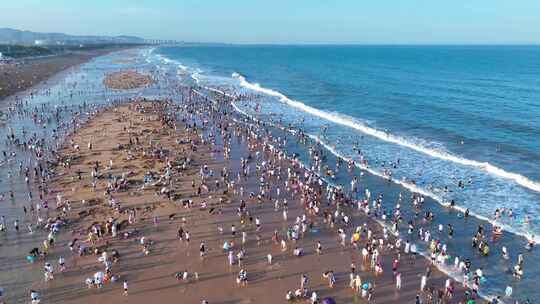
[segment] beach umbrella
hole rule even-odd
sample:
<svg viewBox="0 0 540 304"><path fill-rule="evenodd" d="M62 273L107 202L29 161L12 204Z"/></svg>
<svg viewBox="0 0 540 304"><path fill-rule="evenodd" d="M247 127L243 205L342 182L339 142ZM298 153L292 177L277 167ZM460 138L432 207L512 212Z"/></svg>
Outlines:
<svg viewBox="0 0 540 304"><path fill-rule="evenodd" d="M324 300L323 298L322 304L336 304L335 300L332 298L325 298Z"/></svg>

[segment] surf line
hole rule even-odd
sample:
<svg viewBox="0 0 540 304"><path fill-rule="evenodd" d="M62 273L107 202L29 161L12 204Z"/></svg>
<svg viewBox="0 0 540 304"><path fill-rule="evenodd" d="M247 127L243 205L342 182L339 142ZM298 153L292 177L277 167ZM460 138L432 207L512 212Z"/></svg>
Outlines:
<svg viewBox="0 0 540 304"><path fill-rule="evenodd" d="M311 134L306 133L309 138L325 147L328 151L337 157L346 161L350 160L348 158L338 152L316 136ZM458 282L463 283L463 277L459 275L456 271L452 271L449 267L444 267L441 265L435 264L436 268ZM410 184L411 188L407 187L409 184L401 182L396 180L390 179L393 182L404 187L413 192L432 197L434 200L439 201L432 194ZM313 171L301 161L299 161L300 166L305 170L312 172L324 181L328 185L332 187L338 187L335 183L323 176L317 172ZM230 103L236 111L251 121L260 122L262 121L242 110L233 102ZM385 176L374 170L367 167L362 166L355 162L356 166L360 169L382 178L386 178ZM293 130L289 130L271 122L264 121L264 123L268 124L283 131L288 131L292 133L297 133ZM392 229L390 225L375 218L370 218L381 227ZM495 296L483 292L479 292L479 296L485 300L492 300ZM429 254L423 250L418 251L426 260L430 259ZM233 117L232 120L238 123L254 126L251 123L239 120ZM232 96L219 90L206 88L212 91L231 97ZM205 96L201 93L197 92L201 96ZM275 147L271 144L268 144L273 148ZM475 216L472 212L471 216Z"/></svg>
<svg viewBox="0 0 540 304"><path fill-rule="evenodd" d="M477 168L502 178L511 180L520 185L536 192L540 192L540 183L532 180L522 175L504 170L493 165L488 162L482 162L463 158L449 153L427 148L413 143L404 138L389 134L389 133L372 128L348 118L314 108L303 103L289 98L280 92L270 89L262 87L257 83L248 82L245 77L235 72L231 76L239 80L241 86L259 92L278 98L281 102L310 114L334 123L348 127L366 134L391 143L406 147L415 151L437 158L449 161L463 165Z"/></svg>
<svg viewBox="0 0 540 304"><path fill-rule="evenodd" d="M307 133L305 134L312 140L320 144L337 157L347 161L353 160L356 167L373 175L390 181L404 188L413 193L417 193L431 198L446 208L449 208L461 213L465 213L466 209L465 207L456 205L452 206L441 197L429 191L427 191L415 185L396 179L390 179L382 173L363 165L339 152L330 145L315 135ZM527 240L533 240L536 242L540 242L540 238L534 236L534 234L527 231L522 231L516 228L491 220L487 217L472 211L470 211L470 215L488 223L494 226L499 226L504 230L515 235L521 236ZM231 104L234 109L240 114L254 121L259 121L259 120L243 110L233 101ZM224 95L228 97L234 97L231 95L216 89L211 89L205 86L205 89ZM271 122L264 121L268 124L280 129L294 133L294 131L279 126Z"/></svg>

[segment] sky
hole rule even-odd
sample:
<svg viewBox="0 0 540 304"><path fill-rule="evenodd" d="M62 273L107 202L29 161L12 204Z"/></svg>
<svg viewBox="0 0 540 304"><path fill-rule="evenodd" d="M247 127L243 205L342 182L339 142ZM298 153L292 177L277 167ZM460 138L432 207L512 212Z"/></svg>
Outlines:
<svg viewBox="0 0 540 304"><path fill-rule="evenodd" d="M0 26L43 32L64 32L69 34L134 35L151 39L168 39L195 42L255 43L303 44L308 43L365 44L540 44L540 0L16 0L0 0Z"/></svg>

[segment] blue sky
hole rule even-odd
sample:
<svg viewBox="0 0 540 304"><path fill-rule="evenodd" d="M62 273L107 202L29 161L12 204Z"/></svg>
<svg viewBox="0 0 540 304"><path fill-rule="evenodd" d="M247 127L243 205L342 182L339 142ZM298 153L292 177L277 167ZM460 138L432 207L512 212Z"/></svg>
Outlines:
<svg viewBox="0 0 540 304"><path fill-rule="evenodd" d="M75 34L136 35L148 38L171 39L200 42L264 43L345 43L386 44L485 44L540 43L540 0L266 0L48 0L0 0L0 27L9 27L39 31L54 31Z"/></svg>

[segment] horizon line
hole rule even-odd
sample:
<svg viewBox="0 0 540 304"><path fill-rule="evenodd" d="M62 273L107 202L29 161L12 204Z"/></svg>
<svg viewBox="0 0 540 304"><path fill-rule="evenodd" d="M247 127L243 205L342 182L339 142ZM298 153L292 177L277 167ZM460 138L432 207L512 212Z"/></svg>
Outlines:
<svg viewBox="0 0 540 304"><path fill-rule="evenodd" d="M254 42L205 42L183 41L176 41L176 44L193 44L208 45L212 44L217 45L240 46L259 46L263 45L268 46L540 46L540 42L520 43L360 43L362 42L354 43L326 42L284 42L262 42L258 43Z"/></svg>

